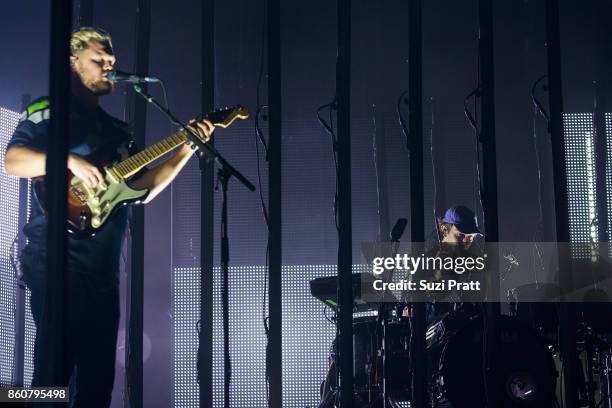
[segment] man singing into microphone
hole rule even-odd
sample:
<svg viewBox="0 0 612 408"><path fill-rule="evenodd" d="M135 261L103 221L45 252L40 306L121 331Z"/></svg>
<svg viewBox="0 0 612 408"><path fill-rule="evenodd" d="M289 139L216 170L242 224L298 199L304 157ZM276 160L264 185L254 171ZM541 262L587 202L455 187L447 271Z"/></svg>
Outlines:
<svg viewBox="0 0 612 408"><path fill-rule="evenodd" d="M114 379L116 342L119 318L119 260L123 238L127 223L127 208L123 207L115 212L94 237L68 237L66 304L67 308L65 317L67 345L63 367L63 385L67 385L73 373L76 389L71 398L75 407L109 407ZM92 188L104 181L101 171L87 160L87 156L103 152L113 155L117 159L132 153L131 140L126 124L104 112L99 105L99 97L114 92L114 83L107 78L116 62L109 34L101 29L85 27L73 32L70 42L71 88L70 140L67 166L73 174L83 180ZM48 98L39 98L29 105L23 114L8 146L5 158L5 169L8 174L26 178L35 178L45 175L46 153L49 129L50 107ZM44 313L46 274L46 216L38 197L34 193L31 216L23 231L29 240L21 255L23 279L31 291L30 305L36 326L40 328ZM134 177L131 186L137 189L150 189L145 203L150 201L171 183L196 150L186 144L173 156L163 163ZM46 386L40 382L45 360L41 346L46 340L37 334L35 345L34 372L33 386ZM214 129L211 123L191 121L191 128L204 140L209 139Z"/></svg>

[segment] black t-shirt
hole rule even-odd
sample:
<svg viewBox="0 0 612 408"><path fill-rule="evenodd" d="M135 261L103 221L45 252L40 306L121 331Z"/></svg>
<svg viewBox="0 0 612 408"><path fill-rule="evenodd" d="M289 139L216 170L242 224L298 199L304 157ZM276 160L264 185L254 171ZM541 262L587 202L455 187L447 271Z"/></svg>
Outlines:
<svg viewBox="0 0 612 408"><path fill-rule="evenodd" d="M97 288L102 289L118 285L118 275L120 254L128 216L128 208L121 205L93 237L82 237L68 234L68 270L71 277L79 278L79 282L86 282ZM91 154L106 153L117 159L125 158L133 153L133 145L131 135L125 123L109 115L99 107L95 111L87 110L74 103L70 115L70 134L69 151L85 158ZM21 255L24 277L27 284L34 279L44 278L46 263L47 219L38 197L32 193L31 212L29 220L24 229L28 242ZM23 114L7 148L15 146L27 147L46 152L48 141L50 109L48 99L40 98L31 104Z"/></svg>

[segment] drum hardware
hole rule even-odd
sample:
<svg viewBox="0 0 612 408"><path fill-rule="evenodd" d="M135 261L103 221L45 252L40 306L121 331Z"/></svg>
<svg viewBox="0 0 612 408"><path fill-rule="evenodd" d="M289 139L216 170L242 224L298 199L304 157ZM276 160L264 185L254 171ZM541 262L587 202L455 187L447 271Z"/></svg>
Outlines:
<svg viewBox="0 0 612 408"><path fill-rule="evenodd" d="M612 408L612 351L608 348L598 353L598 355L600 386L600 404L602 408Z"/></svg>
<svg viewBox="0 0 612 408"><path fill-rule="evenodd" d="M408 401L410 394L410 379L406 374L405 369L408 365L407 346L407 339L409 335L409 326L402 313L403 307L398 305L386 304L374 315L355 317L353 321L353 346L355 408L401 408L400 401ZM322 385L320 408L331 408L335 406L338 395L336 372L334 360L335 345L330 358L331 364L325 381Z"/></svg>
<svg viewBox="0 0 612 408"><path fill-rule="evenodd" d="M587 406L591 408L612 408L612 349L609 339L609 335L603 335L593 328L586 322L582 322L578 332L580 351L583 352L585 363L584 373L586 378L584 384L583 392L580 396L580 400L581 406Z"/></svg>
<svg viewBox="0 0 612 408"><path fill-rule="evenodd" d="M380 332L380 336L377 336L380 346L377 353L378 357L380 358L382 371L381 386L382 391L379 397L384 407L393 407L396 403L391 396L388 381L389 383L389 365L387 359L389 358L390 350L388 324L390 323L387 317L387 304L382 301L379 305L379 309L377 319L377 327ZM396 305L390 310L392 319L398 324L399 313ZM408 378L410 378L412 374L408 373ZM370 381L369 391L371 391L371 383ZM369 399L373 395L369 392ZM373 402L371 399L369 401Z"/></svg>
<svg viewBox="0 0 612 408"><path fill-rule="evenodd" d="M583 355L578 384L579 406L597 408L603 407L612 408L612 370L612 356L610 347L609 337L612 332L612 324L609 317L612 312L612 303L607 301L608 297L607 293L601 288L593 288L587 290L584 295L584 302L575 304L578 314L576 346ZM557 300L561 290L555 283L537 283L522 286L508 291L511 315L524 322L534 329L547 344L554 355L558 349L558 331L559 317Z"/></svg>
<svg viewBox="0 0 612 408"><path fill-rule="evenodd" d="M410 399L409 342L411 332L403 304L386 304L378 310L377 316L360 317L353 320L355 383L355 408L400 408L400 401L406 401ZM432 407L477 408L484 407L482 367L482 315L480 305L461 304L448 306L442 318L430 325L427 331L427 351L431 376L430 386ZM500 361L502 376L499 386L505 397L506 407L529 408L553 408L555 399L554 390L558 376L549 350L538 334L514 317L502 316L500 322L500 336L503 352ZM337 397L337 389L333 388L323 399L318 408L333 408ZM608 353L606 361L597 351L594 355L601 360L601 373L605 371L604 362L612 369L612 354ZM612 390L612 379L608 384Z"/></svg>
<svg viewBox="0 0 612 408"><path fill-rule="evenodd" d="M363 279L372 279L371 274L352 274L354 305L353 326L355 397L356 407L379 408L400 408L399 401L408 400L410 393L410 378L402 371L408 366L406 340L409 336L408 319L404 316L405 304L398 303L397 299L388 297L377 303L368 302L362 296L361 290ZM337 278L333 277L316 278L310 281L311 294L333 310L335 310L337 302L336 298ZM338 392L333 372L337 371L333 362L321 392L322 400L318 408L333 407L338 396Z"/></svg>
<svg viewBox="0 0 612 408"><path fill-rule="evenodd" d="M503 351L498 362L501 372L498 390L504 394L504 408L553 408L556 402L555 391L558 374L553 361L553 354L557 343L558 303L552 301L559 287L553 284L537 284L513 289L509 294L511 316L501 316L500 321L500 339ZM355 383L355 408L395 408L410 399L410 356L408 352L411 333L409 321L410 311L404 303L363 304L366 315L353 319ZM432 374L429 386L431 407L475 408L484 407L482 364L483 328L481 304L460 302L449 304L427 304L435 310L436 320L427 327L426 338L429 370ZM581 304L577 346L586 357L580 392L582 405L594 408L612 408L612 350L605 333L612 333L608 322L609 314L605 312L610 305ZM337 389L332 386L331 392L324 397L319 408L333 408L337 397ZM549 302L529 302L541 299Z"/></svg>
<svg viewBox="0 0 612 408"><path fill-rule="evenodd" d="M400 403L392 400L388 400L386 405L382 405L382 398L379 393L371 402L366 401L357 394L354 394L354 406L351 408L404 408ZM317 408L337 408L339 401L339 394L337 390L335 390L331 393L319 404Z"/></svg>
<svg viewBox="0 0 612 408"><path fill-rule="evenodd" d="M577 357L580 362L577 366L580 372L577 379L578 383L578 407L589 407L593 408L597 405L595 403L596 383L594 377L597 371L597 365L595 359L597 336L589 325L582 321L578 323L576 341Z"/></svg>
<svg viewBox="0 0 612 408"><path fill-rule="evenodd" d="M387 387L387 380L388 376L387 363L386 364L388 346L387 341L387 323L385 318L385 304L381 302L379 305L379 310L377 322L377 327L381 328L382 333L381 334L382 339L380 347L378 351L379 356L382 362L382 395L383 405L386 406L389 398Z"/></svg>
<svg viewBox="0 0 612 408"><path fill-rule="evenodd" d="M503 352L499 357L498 365L500 372L499 390L504 396L504 407L538 408L553 407L555 399L555 390L557 374L551 354L535 333L516 319L508 316L502 316L499 321L500 329L500 339ZM480 408L486 405L483 392L484 382L482 368L483 359L482 350L483 335L482 316L471 320L457 331L445 333L438 341L431 344L428 351L431 369L434 373L430 387L432 391L433 407L451 406L455 408Z"/></svg>
<svg viewBox="0 0 612 408"><path fill-rule="evenodd" d="M589 336L586 339L585 343L586 363L586 378L585 389L587 397L586 400L589 407L595 407L595 395L597 387L597 384L595 380L596 366L595 356L596 350L594 342L592 330Z"/></svg>
<svg viewBox="0 0 612 408"><path fill-rule="evenodd" d="M516 288L510 289L507 293L507 298L509 302L510 315L520 320L536 331L545 341L554 354L558 348L558 329L559 325L558 316L558 304L550 300L558 300L560 293L560 289L558 285L553 283L535 283L520 286Z"/></svg>

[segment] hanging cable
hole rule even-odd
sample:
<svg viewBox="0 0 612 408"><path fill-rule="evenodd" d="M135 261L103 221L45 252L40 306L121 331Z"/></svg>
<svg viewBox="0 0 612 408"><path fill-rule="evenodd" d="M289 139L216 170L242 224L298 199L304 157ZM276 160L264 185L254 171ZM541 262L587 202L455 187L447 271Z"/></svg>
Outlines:
<svg viewBox="0 0 612 408"><path fill-rule="evenodd" d="M477 194L473 194L475 202L474 203L474 212L478 221L478 208L481 209L483 224L484 222L484 215L485 211L482 198L483 184L482 184L480 168L481 158L480 150L481 134L477 125L475 132L475 144L474 148L475 152L475 166L476 178L475 183ZM481 49L479 44L477 55L477 95L473 98L474 106L474 118L476 125L479 121L478 114L478 101L482 94L481 71L480 73L481 65ZM480 36L478 41L480 44Z"/></svg>
<svg viewBox="0 0 612 408"><path fill-rule="evenodd" d="M534 239L535 251L534 255L539 261L537 266L534 258L534 272L535 282L538 282L538 274L537 276L538 267L544 273L544 264L541 251L538 242L544 241L544 222L543 197L542 164L539 148L537 129L537 120L539 115L546 120L547 129L549 129L549 117L543 105L538 99L536 95L538 86L548 75L541 75L534 83L531 89L531 96L534 108L532 121L533 129L533 145L537 171L537 179L538 223ZM541 90L548 91L547 85L541 84Z"/></svg>
<svg viewBox="0 0 612 408"><path fill-rule="evenodd" d="M432 172L433 194L433 216L434 226L438 243L440 244L442 239L438 225L437 209L438 201L438 197L437 180L434 141L435 115L435 101L433 97L429 98L431 114L430 125L430 155Z"/></svg>
<svg viewBox="0 0 612 408"><path fill-rule="evenodd" d="M476 182L475 180L476 190L473 195L478 198L478 206L475 205L474 211L477 215L477 207L480 207L483 214L483 220L484 218L484 208L482 198L482 192L483 188L480 167L481 154L480 147L481 140L479 127L478 126L477 107L476 105L481 93L479 85L478 87L471 91L464 99L463 106L464 104L464 114L470 126L474 130L475 146L475 162ZM468 105L469 101L473 97L475 106L474 109L474 113L470 112Z"/></svg>
<svg viewBox="0 0 612 408"><path fill-rule="evenodd" d="M538 110L537 101L533 95L533 88L532 90L532 98L534 101L534 110L532 123L533 129L533 143L534 153L536 161L537 177L537 190L538 212L538 221L536 234L536 238L541 241L543 234L543 215L542 192L542 181L541 166L539 150L538 144L537 127Z"/></svg>
<svg viewBox="0 0 612 408"><path fill-rule="evenodd" d="M481 96L481 76L480 67L481 63L480 42L480 37L478 41L477 70L477 85L464 99L464 114L470 126L474 131L474 142L475 164L476 179L474 183L476 192L475 190L473 194L475 202L474 205L474 213L478 221L478 206L481 210L484 221L486 210L484 207L482 198L483 186L480 168L481 154L480 144L482 141L478 121L478 101ZM487 388L487 372L488 360L487 339L486 335L487 331L487 319L485 306L482 303L482 327L483 331L482 342L482 369L483 383L485 386L485 397L488 398L489 394ZM473 98L474 108L473 115L468 106L469 100Z"/></svg>
<svg viewBox="0 0 612 408"><path fill-rule="evenodd" d="M531 94L533 102L537 112L547 121L547 126L550 121L549 116L542 103L537 99L536 95L537 87L541 81L547 78L547 75L543 75L537 79L531 89ZM544 91L548 91L548 85L542 83L541 89Z"/></svg>
<svg viewBox="0 0 612 408"><path fill-rule="evenodd" d="M334 225L338 234L340 233L340 228L338 222L338 204L339 172L337 152L337 137L334 130L333 115L335 110L337 110L337 99L335 95L332 101L317 108L316 112L317 120L329 135L332 143L332 154L334 163L335 181L335 186L333 202ZM339 328L337 320L335 321L336 335L334 342L335 345L339 336ZM337 352L332 356L336 368L339 368L338 356ZM324 109L328 109L328 117L329 122L326 122L321 113ZM333 397L334 399L334 404L338 404L340 393L336 392ZM339 384L339 369L336 369L335 375L336 379L336 384Z"/></svg>
<svg viewBox="0 0 612 408"><path fill-rule="evenodd" d="M330 316L326 313L328 309L332 310L331 309L328 305L324 305L323 312L323 314L326 320L331 323L335 325L336 324L336 320L335 316Z"/></svg>
<svg viewBox="0 0 612 408"><path fill-rule="evenodd" d="M376 105L372 103L372 122L373 128L372 139L373 161L374 168L376 177L376 189L377 207L377 211L379 218L379 230L378 234L380 242L384 240L382 228L381 217L382 209L381 196L380 189L381 191L380 180L380 170L377 162L378 160L377 139L378 135L377 134L376 109Z"/></svg>
<svg viewBox="0 0 612 408"><path fill-rule="evenodd" d="M335 96L334 99L330 102L317 108L316 114L318 121L330 136L332 143L332 150L335 172L335 188L333 204L333 211L336 230L339 231L339 227L337 214L338 210L338 170L337 143L337 139L334 128L333 117L337 102ZM325 121L320 113L325 109L329 109L328 113L329 123Z"/></svg>
<svg viewBox="0 0 612 408"><path fill-rule="evenodd" d="M159 80L160 85L162 90L163 98L166 110L167 109L169 109L168 99L166 89L163 81L161 80Z"/></svg>
<svg viewBox="0 0 612 408"><path fill-rule="evenodd" d="M474 131L478 132L478 125L476 119L472 114L468 106L469 100L473 97L477 98L480 97L480 89L481 88L477 87L468 94L464 99L463 105L464 107L464 114L470 126Z"/></svg>
<svg viewBox="0 0 612 408"><path fill-rule="evenodd" d="M537 129L537 119L539 114L541 116L546 120L548 128L549 119L548 115L543 106L537 98L536 95L538 85L547 75L543 75L535 81L531 89L531 95L534 107L533 120L532 119L533 129L533 141L534 153L536 161L537 173L538 180L537 187L538 209L538 229L537 233L541 234L538 238L541 240L543 235L543 206L542 195L543 191L542 184L542 167L541 158L539 152ZM546 86L542 84L542 90L547 90Z"/></svg>
<svg viewBox="0 0 612 408"><path fill-rule="evenodd" d="M402 102L407 105L409 104L409 100L405 96L409 91L407 90L402 92L398 98L396 105L398 120L403 134L404 134L406 141L406 150L410 153L409 131L401 111L401 106Z"/></svg>
<svg viewBox="0 0 612 408"><path fill-rule="evenodd" d="M257 106L254 119L256 162L260 204L263 218L268 236L270 231L269 219L267 207L263 194L262 181L260 144L263 150L265 162L269 162L269 148L260 125L260 118L267 122L268 118L263 112L270 107L261 103L261 88L263 80L265 64L264 63L266 53L267 1L264 0L263 6L262 27L260 41L260 58L256 89L256 104ZM269 317L267 309L268 301L268 279L269 257L269 240L266 246L264 276L264 284L262 298L262 321L266 340L265 357L265 392L267 405L270 406L269 390L270 380L270 359L269 340L270 336L269 327Z"/></svg>
<svg viewBox="0 0 612 408"><path fill-rule="evenodd" d="M258 105L257 107L254 122L255 120L255 127L256 137L255 142L257 162L257 173L259 188L259 196L261 205L261 209L262 213L267 229L269 230L269 221L267 209L263 195L261 174L260 143L263 147L266 162L268 162L268 148L259 123L259 119L261 115L262 110L268 108L268 105ZM266 121L268 116L264 115L263 119Z"/></svg>

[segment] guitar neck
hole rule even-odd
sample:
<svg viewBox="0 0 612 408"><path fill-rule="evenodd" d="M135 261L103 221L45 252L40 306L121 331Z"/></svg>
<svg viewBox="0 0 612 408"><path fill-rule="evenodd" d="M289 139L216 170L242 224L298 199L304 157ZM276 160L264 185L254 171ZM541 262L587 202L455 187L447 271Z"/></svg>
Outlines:
<svg viewBox="0 0 612 408"><path fill-rule="evenodd" d="M150 163L181 145L187 140L187 134L183 131L177 131L168 137L162 140L134 155L125 160L118 163L112 166L112 170L123 179L127 179L135 174Z"/></svg>

